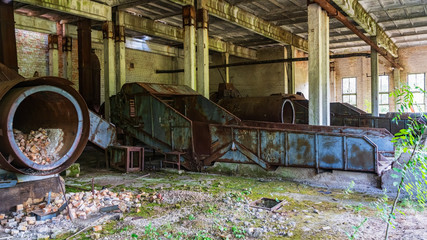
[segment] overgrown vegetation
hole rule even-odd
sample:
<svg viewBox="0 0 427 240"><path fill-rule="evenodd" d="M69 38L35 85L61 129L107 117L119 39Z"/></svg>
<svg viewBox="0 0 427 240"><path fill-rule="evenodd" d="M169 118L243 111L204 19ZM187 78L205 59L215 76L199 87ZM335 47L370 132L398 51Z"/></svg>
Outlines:
<svg viewBox="0 0 427 240"><path fill-rule="evenodd" d="M386 196L382 204L386 208L378 208L384 215L384 209L389 210L386 218L387 226L385 235L385 239L387 240L389 236L390 227L393 227L393 220L396 219L396 211L400 212L397 204L404 189L412 199L416 199L421 207L425 206L426 192L427 158L423 141L423 136L425 132L427 116L423 112L421 108L415 104L412 91L417 90L423 94L427 93L421 88L416 86L414 90L409 86L405 86L394 91L391 95L397 99L397 103L399 107L397 116L393 119L397 124L405 112L414 112L418 109L419 115L413 118L408 116L410 122L407 126L407 129L402 129L396 134L393 140L396 146L401 146L402 152L410 155L408 161L401 163L401 168L393 167L395 173L391 175L396 181L392 183L398 189L391 206L387 206L387 200Z"/></svg>

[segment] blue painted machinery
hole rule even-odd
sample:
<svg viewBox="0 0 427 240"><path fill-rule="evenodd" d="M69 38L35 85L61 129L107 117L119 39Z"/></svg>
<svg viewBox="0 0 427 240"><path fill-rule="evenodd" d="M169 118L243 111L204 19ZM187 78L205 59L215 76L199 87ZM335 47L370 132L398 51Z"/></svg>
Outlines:
<svg viewBox="0 0 427 240"><path fill-rule="evenodd" d="M111 119L114 124L122 129L126 135L131 136L163 153L178 152L183 153L180 158L181 165L190 170L199 170L216 162L226 162L252 164L256 164L267 170L273 170L280 166L289 167L306 167L318 169L343 170L367 172L380 174L392 164L390 159L394 154L394 147L391 142L392 136L386 129L381 129L346 127L313 126L298 124L287 124L253 121L243 121L218 105L212 102L186 86L169 85L146 83L129 83L124 85L120 93L111 98L112 115Z"/></svg>

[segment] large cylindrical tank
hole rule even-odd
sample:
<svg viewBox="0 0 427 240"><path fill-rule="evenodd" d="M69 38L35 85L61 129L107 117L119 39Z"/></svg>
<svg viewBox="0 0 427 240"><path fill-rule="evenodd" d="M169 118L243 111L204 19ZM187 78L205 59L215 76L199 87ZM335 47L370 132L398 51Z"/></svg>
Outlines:
<svg viewBox="0 0 427 240"><path fill-rule="evenodd" d="M292 101L280 95L274 95L276 96L262 97L252 97L234 98L224 99L220 100L218 104L226 109L238 117L244 120L265 121L272 122L291 123L295 123L295 110Z"/></svg>
<svg viewBox="0 0 427 240"><path fill-rule="evenodd" d="M90 124L89 117L89 113L85 102L81 96L75 89L71 87L71 83L67 80L55 77L42 77L30 79L25 79L15 73L11 72L3 66L0 67L0 85L0 126L0 167L6 170L23 174L38 175L48 175L58 173L68 168L71 164L75 162L82 152L88 140ZM62 131L61 140L61 147L56 154L58 159L47 164L39 164L29 159L21 150L15 140L14 130L18 129L23 132L28 132L39 128L48 129L59 129Z"/></svg>

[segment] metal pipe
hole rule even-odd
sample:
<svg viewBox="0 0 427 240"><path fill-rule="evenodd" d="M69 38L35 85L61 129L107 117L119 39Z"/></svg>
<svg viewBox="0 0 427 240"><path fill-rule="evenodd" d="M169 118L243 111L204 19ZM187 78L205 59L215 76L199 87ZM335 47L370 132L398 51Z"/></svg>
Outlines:
<svg viewBox="0 0 427 240"><path fill-rule="evenodd" d="M246 66L251 65L272 64L276 63L293 62L304 61L308 61L308 57L304 57L302 58L297 58L279 59L267 60L255 61L243 62L227 64L213 65L209 66L210 69L229 67ZM354 57L370 57L370 53L353 53L351 54L343 54L331 55L330 58L333 59L345 58ZM156 73L160 74L163 73L177 73L184 72L184 69L178 69L174 70L156 70Z"/></svg>
<svg viewBox="0 0 427 240"><path fill-rule="evenodd" d="M290 123L295 123L295 111L293 103L288 99L282 96L271 96L267 97L250 97L240 98L226 99L222 99L218 104L238 117L244 120L265 121L271 122Z"/></svg>
<svg viewBox="0 0 427 240"><path fill-rule="evenodd" d="M349 21L349 19L345 16L333 6L326 0L310 0L313 2L311 3L316 3L329 14L330 17L334 17L335 18L341 22L361 39L364 41L373 48L379 53L393 65L393 67L400 69L402 68L396 61L394 57L388 54L386 50L384 48L380 47L362 32L353 24Z"/></svg>
<svg viewBox="0 0 427 240"><path fill-rule="evenodd" d="M54 77L45 77L30 79L24 79L18 75L14 76L9 74L7 78L1 78L5 67L0 65L0 83L3 87L0 88L0 167L6 170L23 174L40 175L48 175L58 173L68 168L71 164L75 162L82 152L88 140L90 124L89 117L89 113L85 102L68 80ZM58 152L58 160L46 165L37 164L24 155L16 143L13 130L18 129L24 132L40 129L38 128L51 129L60 129L64 132L62 141L63 147Z"/></svg>

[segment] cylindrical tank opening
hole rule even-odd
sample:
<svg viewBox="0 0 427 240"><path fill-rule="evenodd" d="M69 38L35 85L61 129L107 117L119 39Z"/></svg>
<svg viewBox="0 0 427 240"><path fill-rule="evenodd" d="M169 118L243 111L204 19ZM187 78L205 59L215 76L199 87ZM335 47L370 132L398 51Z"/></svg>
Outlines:
<svg viewBox="0 0 427 240"><path fill-rule="evenodd" d="M10 94L15 94L16 99L10 110L8 117L8 136L14 153L28 166L37 170L50 170L58 167L68 160L75 150L81 138L83 125L83 117L82 110L75 98L65 91L57 87L46 85L13 89ZM60 130L63 132L62 139L62 147L58 147L57 154L57 159L48 164L39 164L29 159L21 150L15 140L13 130L16 129L28 134L31 130L38 130L39 128Z"/></svg>
<svg viewBox="0 0 427 240"><path fill-rule="evenodd" d="M282 119L282 123L287 123L294 124L295 122L295 110L292 102L288 99L287 99L283 102L282 107L282 115L281 113Z"/></svg>

